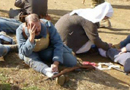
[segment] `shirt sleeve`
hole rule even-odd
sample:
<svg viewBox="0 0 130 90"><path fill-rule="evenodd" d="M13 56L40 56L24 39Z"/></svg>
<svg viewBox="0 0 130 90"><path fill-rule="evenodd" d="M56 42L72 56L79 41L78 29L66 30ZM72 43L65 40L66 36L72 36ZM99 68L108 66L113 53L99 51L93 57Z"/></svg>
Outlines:
<svg viewBox="0 0 130 90"><path fill-rule="evenodd" d="M85 20L84 19L81 23L81 25L83 28L86 34L90 41L92 41L92 43L93 43L99 48L103 48L101 49L108 50L110 48L108 44L107 43L102 41L99 36L98 33L98 29L97 25L92 23L92 22Z"/></svg>
<svg viewBox="0 0 130 90"><path fill-rule="evenodd" d="M26 0L16 0L14 5L17 7L22 8L24 7L25 2L24 1Z"/></svg>
<svg viewBox="0 0 130 90"><path fill-rule="evenodd" d="M130 43L130 35L128 35L127 38L126 38L122 41L120 42L120 46L121 48L124 47L129 43Z"/></svg>
<svg viewBox="0 0 130 90"><path fill-rule="evenodd" d="M53 54L54 52L53 57L53 59L51 60L56 61L60 61L58 62L63 63L63 43L60 36L57 31L55 27L54 27L52 23L50 23L50 27L47 29L49 29L50 39L50 43L53 45L54 49Z"/></svg>
<svg viewBox="0 0 130 90"><path fill-rule="evenodd" d="M25 39L22 33L23 29L22 31L23 27L21 24L17 29L16 32L16 36L18 44L19 53L23 55L28 56L32 54L33 50L34 46L35 48L35 43L31 43L29 39Z"/></svg>

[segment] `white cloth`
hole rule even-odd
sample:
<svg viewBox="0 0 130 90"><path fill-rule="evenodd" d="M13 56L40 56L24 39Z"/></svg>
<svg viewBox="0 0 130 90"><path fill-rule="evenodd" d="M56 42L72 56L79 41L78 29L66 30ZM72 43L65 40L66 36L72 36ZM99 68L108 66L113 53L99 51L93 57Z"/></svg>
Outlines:
<svg viewBox="0 0 130 90"><path fill-rule="evenodd" d="M108 57L106 55L106 51L100 48L98 48L99 54L103 57Z"/></svg>
<svg viewBox="0 0 130 90"><path fill-rule="evenodd" d="M93 44L90 40L84 44L77 52L76 50L76 54L84 53L85 52L89 51L91 47Z"/></svg>
<svg viewBox="0 0 130 90"><path fill-rule="evenodd" d="M52 68L50 67L49 67L45 69L46 73L44 74L48 77L51 77L56 74L58 74L58 72L52 72Z"/></svg>
<svg viewBox="0 0 130 90"><path fill-rule="evenodd" d="M110 17L111 17L113 13L113 9L110 3L106 2L105 2L101 4L92 9L90 8L86 9L82 9L74 10L70 13L70 15L74 15L76 12L77 15L82 17L94 23L100 22L105 16Z"/></svg>

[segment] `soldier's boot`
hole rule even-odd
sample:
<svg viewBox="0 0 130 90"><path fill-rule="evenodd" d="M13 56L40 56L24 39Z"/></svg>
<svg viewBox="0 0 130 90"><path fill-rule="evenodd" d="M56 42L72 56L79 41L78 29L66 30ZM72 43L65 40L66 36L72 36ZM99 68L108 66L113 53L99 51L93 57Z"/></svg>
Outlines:
<svg viewBox="0 0 130 90"><path fill-rule="evenodd" d="M0 44L0 62L3 61L4 61L4 56L9 52L9 48L5 47L4 45Z"/></svg>
<svg viewBox="0 0 130 90"><path fill-rule="evenodd" d="M10 18L14 18L18 20L19 20L19 14L21 11L21 9L14 9L10 8L9 12L9 16Z"/></svg>
<svg viewBox="0 0 130 90"><path fill-rule="evenodd" d="M18 52L18 45L17 44L13 44L11 45L3 45L6 47L10 48L9 51L12 52Z"/></svg>
<svg viewBox="0 0 130 90"><path fill-rule="evenodd" d="M9 48L1 44L0 45L0 57L4 56L9 52Z"/></svg>
<svg viewBox="0 0 130 90"><path fill-rule="evenodd" d="M56 82L57 84L62 86L62 85L66 84L64 83L67 82L69 79L69 77L65 75L62 75L56 78Z"/></svg>

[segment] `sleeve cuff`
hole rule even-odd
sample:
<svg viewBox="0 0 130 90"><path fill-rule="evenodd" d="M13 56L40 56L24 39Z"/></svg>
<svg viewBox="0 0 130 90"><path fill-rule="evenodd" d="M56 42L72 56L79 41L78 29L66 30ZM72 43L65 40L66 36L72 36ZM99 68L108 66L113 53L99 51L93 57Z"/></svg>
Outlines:
<svg viewBox="0 0 130 90"><path fill-rule="evenodd" d="M63 63L63 58L57 57L59 56L54 56L53 59L53 61L57 61L61 63L62 65Z"/></svg>
<svg viewBox="0 0 130 90"><path fill-rule="evenodd" d="M28 49L33 49L35 46L36 45L34 41L34 43L31 43L29 39L26 41L26 45Z"/></svg>

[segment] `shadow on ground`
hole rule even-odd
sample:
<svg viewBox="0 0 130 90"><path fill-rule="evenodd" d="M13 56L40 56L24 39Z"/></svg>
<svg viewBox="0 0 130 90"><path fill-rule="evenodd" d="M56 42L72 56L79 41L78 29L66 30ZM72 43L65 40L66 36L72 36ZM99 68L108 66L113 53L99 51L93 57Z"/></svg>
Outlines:
<svg viewBox="0 0 130 90"><path fill-rule="evenodd" d="M130 5L113 5L112 4L113 8L122 9L130 9Z"/></svg>
<svg viewBox="0 0 130 90"><path fill-rule="evenodd" d="M59 10L49 9L48 12L48 14L52 15L52 23L54 24L58 21L60 17L72 11L66 10ZM56 17L55 18L55 16L56 16Z"/></svg>
<svg viewBox="0 0 130 90"><path fill-rule="evenodd" d="M96 90L100 89L100 90L104 88L104 90L106 86L107 88L107 90L108 90L108 86L109 87L116 89L127 90L129 89L128 83L124 81L122 81L111 75L103 71L97 70L90 71L82 70L83 71L73 72L66 75L68 75L70 79L69 82L66 83L63 87L68 89L71 90L78 90L76 89L80 90L80 87L83 90L95 89ZM90 54L92 53L88 54L81 54L76 56L78 57L85 61L96 62L94 63L103 62L111 62L110 59L104 58L98 55L100 54L96 53ZM116 73L123 74L122 72L116 71ZM81 87L85 85L86 85L88 86L85 87ZM94 85L94 89L93 87L93 84L95 84L97 85Z"/></svg>
<svg viewBox="0 0 130 90"><path fill-rule="evenodd" d="M19 59L18 54L19 53L12 52L8 53L4 58L4 61L0 61L0 67L14 68L24 69L28 69L29 67L22 61L24 60Z"/></svg>
<svg viewBox="0 0 130 90"><path fill-rule="evenodd" d="M23 90L21 89L17 86L12 85L8 84L0 84L0 90Z"/></svg>

